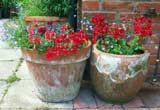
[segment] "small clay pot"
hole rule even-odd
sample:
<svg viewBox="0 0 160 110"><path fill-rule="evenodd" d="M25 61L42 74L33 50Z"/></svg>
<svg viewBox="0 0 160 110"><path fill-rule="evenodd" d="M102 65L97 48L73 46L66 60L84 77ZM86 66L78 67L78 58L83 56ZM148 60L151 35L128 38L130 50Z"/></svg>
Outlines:
<svg viewBox="0 0 160 110"><path fill-rule="evenodd" d="M87 47L79 49L77 53L74 55L70 55L64 56L62 55L57 57L50 61L47 61L45 57L45 54L37 54L39 53L35 50L28 50L22 49L22 53L24 58L26 61L30 72L34 79L38 95L38 96L42 101L51 102L60 102L72 100L76 97L79 91L82 77L85 68L86 62L90 55L90 52L91 42L89 42Z"/></svg>
<svg viewBox="0 0 160 110"><path fill-rule="evenodd" d="M135 97L137 93L140 89L147 76L147 68L149 53L146 52L142 54L136 55L118 55L106 53L102 52L97 49L95 45L94 44L93 48L91 64L91 80L94 90L100 98L108 102L115 103L124 103L129 101Z"/></svg>

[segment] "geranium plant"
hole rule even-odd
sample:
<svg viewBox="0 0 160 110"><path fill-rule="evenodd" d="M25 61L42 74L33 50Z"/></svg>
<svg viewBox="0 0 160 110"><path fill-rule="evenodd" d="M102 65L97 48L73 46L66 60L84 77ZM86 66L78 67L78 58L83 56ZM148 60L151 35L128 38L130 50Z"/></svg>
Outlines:
<svg viewBox="0 0 160 110"><path fill-rule="evenodd" d="M101 51L114 54L131 55L136 54L140 54L144 52L143 49L142 42L152 35L152 30L151 28L152 24L152 20L147 18L144 16L140 16L136 18L136 17L131 20L129 20L123 19L122 22L116 23L107 23L102 15L98 14L94 15L91 20L92 24L94 27L92 35L93 35L92 38L93 44L96 44L97 49L101 50Z"/></svg>
<svg viewBox="0 0 160 110"><path fill-rule="evenodd" d="M34 22L34 23L26 27L26 28L21 25L21 27L18 27L15 32L11 32L12 34L14 33L13 37L10 37L9 40L11 45L25 49L32 49L38 51L41 55L41 53L45 53L46 57L47 60L51 60L60 55L65 55L76 54L78 50L78 49L86 47L88 44L88 35L83 31L74 32L74 31L68 23L64 24L55 23L51 22L47 22L45 26L41 26L36 22Z"/></svg>

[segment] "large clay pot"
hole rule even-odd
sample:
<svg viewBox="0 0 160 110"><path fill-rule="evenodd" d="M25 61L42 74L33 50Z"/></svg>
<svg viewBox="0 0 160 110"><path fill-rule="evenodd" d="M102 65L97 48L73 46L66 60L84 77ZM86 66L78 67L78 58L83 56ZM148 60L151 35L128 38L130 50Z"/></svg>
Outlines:
<svg viewBox="0 0 160 110"><path fill-rule="evenodd" d="M134 97L140 89L142 85L146 78L147 74L147 68L149 53L145 52L147 53L136 55L118 55L106 53L100 51L95 47L97 46L93 46L93 50L91 64L91 79L93 86L94 89L98 96L108 102L115 103L122 103L127 102L133 98L135 98Z"/></svg>
<svg viewBox="0 0 160 110"><path fill-rule="evenodd" d="M74 99L77 95L79 91L82 77L86 63L86 61L89 57L90 56L90 52L91 42L89 42L88 46L84 48L78 50L77 54L73 55L62 56L62 55L57 57L53 60L49 61L46 60L45 55L46 54L38 54L38 52L34 50L26 50L22 49L22 52L23 56L27 63L29 70L32 75L35 82L36 88L38 92L38 97L42 100L48 102L59 102L68 101Z"/></svg>
<svg viewBox="0 0 160 110"><path fill-rule="evenodd" d="M34 24L32 23L36 21L37 23L38 21L39 26L43 26L46 25L47 22L53 22L53 25L62 24L66 23L67 22L67 18L61 18L53 16L52 17L46 16L26 16L22 19L25 21L26 25Z"/></svg>

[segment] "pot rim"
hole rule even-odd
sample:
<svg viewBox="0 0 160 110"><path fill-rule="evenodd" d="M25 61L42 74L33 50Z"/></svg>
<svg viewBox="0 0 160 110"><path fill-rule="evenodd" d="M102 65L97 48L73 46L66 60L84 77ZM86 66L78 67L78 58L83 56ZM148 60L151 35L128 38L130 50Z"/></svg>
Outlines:
<svg viewBox="0 0 160 110"><path fill-rule="evenodd" d="M23 19L25 21L30 21L28 22L33 21L35 21L36 20L40 22L52 21L56 21L61 20L59 21L63 22L67 21L67 18L63 17L62 18L55 16L24 16Z"/></svg>
<svg viewBox="0 0 160 110"><path fill-rule="evenodd" d="M85 48L89 48L91 46L91 42L92 41L88 40L88 45L87 46L83 48L79 48L78 51ZM34 48L35 49L29 49L21 48L21 50L34 51L38 51ZM44 54L43 52L42 54Z"/></svg>
<svg viewBox="0 0 160 110"><path fill-rule="evenodd" d="M84 61L89 58L90 54L91 46L91 41L87 41L89 42L87 46L84 48L79 49L76 54L72 55L73 54L69 55L60 55L55 58L56 59L50 60L46 60L45 53L39 54L37 50L30 49L30 50L25 49L21 49L23 57L25 60L33 63L46 64L50 64L54 65L61 64L65 64L76 63ZM38 58L37 56L38 54Z"/></svg>
<svg viewBox="0 0 160 110"><path fill-rule="evenodd" d="M145 52L141 54L127 55L120 55L116 54L108 53L103 52L97 49L96 45L94 43L93 48L93 52L100 54L103 54L108 55L114 57L127 58L125 57L130 58L141 57L148 53L149 55L149 52L147 51L143 51ZM126 60L127 60L127 59L126 58Z"/></svg>

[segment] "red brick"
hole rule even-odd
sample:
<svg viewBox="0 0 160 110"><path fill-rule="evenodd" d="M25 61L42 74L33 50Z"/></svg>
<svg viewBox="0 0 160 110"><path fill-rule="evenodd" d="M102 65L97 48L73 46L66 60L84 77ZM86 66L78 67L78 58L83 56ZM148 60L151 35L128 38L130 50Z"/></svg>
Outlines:
<svg viewBox="0 0 160 110"><path fill-rule="evenodd" d="M158 50L158 45L144 45L145 50L149 51L151 54L157 54Z"/></svg>
<svg viewBox="0 0 160 110"><path fill-rule="evenodd" d="M152 109L146 108L127 108L124 110L150 110Z"/></svg>
<svg viewBox="0 0 160 110"><path fill-rule="evenodd" d="M122 108L121 105L117 105L111 104L108 103L103 101L104 100L99 99L96 95L96 100L98 109L118 109Z"/></svg>
<svg viewBox="0 0 160 110"><path fill-rule="evenodd" d="M102 4L102 8L103 10L112 11L122 11L129 12L133 11L133 6L132 2L108 2L110 1L107 2L104 0Z"/></svg>
<svg viewBox="0 0 160 110"><path fill-rule="evenodd" d="M106 14L103 13L104 16L106 20L110 21L114 21L116 16L116 14L114 13L104 13Z"/></svg>
<svg viewBox="0 0 160 110"><path fill-rule="evenodd" d="M124 19L133 19L135 16L135 14L126 14L122 13L121 15L120 13L120 18L122 19L126 18Z"/></svg>
<svg viewBox="0 0 160 110"><path fill-rule="evenodd" d="M152 3L154 2L150 3L145 3L141 2L143 3L139 3L137 7L137 11L142 12L143 10L143 12L148 10L150 8L155 8L157 12L160 12L160 8L158 7L160 7L160 3L156 2L158 3Z"/></svg>
<svg viewBox="0 0 160 110"><path fill-rule="evenodd" d="M99 6L98 1L83 1L82 4L82 10L98 10Z"/></svg>
<svg viewBox="0 0 160 110"><path fill-rule="evenodd" d="M124 108L140 108L145 106L140 98L141 97L136 96L138 97L135 97L135 99L123 105Z"/></svg>
<svg viewBox="0 0 160 110"><path fill-rule="evenodd" d="M95 103L95 98L93 96L92 92L87 88L83 88L80 92L79 96L74 100L74 109L87 109L88 108L93 109L97 108L96 101Z"/></svg>

